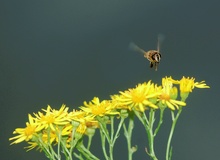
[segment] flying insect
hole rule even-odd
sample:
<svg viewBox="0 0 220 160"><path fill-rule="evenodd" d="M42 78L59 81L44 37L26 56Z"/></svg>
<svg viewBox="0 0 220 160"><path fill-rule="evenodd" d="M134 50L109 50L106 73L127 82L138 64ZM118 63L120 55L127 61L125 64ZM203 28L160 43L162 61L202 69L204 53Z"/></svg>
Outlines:
<svg viewBox="0 0 220 160"><path fill-rule="evenodd" d="M150 63L150 68L155 68L155 70L156 72L161 59L160 46L162 41L164 40L164 36L163 35L159 35L158 38L157 46L157 50L152 50L146 51L137 46L135 43L130 43L130 45L129 45L132 50L142 53L144 56L144 57L148 59Z"/></svg>

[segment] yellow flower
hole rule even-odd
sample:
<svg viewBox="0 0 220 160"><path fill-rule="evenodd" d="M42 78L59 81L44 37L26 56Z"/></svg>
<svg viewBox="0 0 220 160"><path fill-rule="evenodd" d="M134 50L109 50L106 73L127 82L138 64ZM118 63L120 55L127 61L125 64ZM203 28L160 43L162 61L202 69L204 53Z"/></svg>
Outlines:
<svg viewBox="0 0 220 160"><path fill-rule="evenodd" d="M68 114L68 108L65 108L65 105L62 105L60 109L61 110L57 110L53 109L48 105L47 109L41 109L47 114L41 113L43 112L38 112L38 114L34 113L34 114L36 117L38 123L40 123L46 130L49 126L51 129L51 130L55 131L55 126L58 125L65 125L69 123Z"/></svg>
<svg viewBox="0 0 220 160"><path fill-rule="evenodd" d="M133 108L131 106L123 103L124 102L120 103L122 101L124 96L122 95L118 95L114 94L116 95L111 95L112 103L116 104L115 105L115 108L121 110L125 109L126 110L130 110Z"/></svg>
<svg viewBox="0 0 220 160"><path fill-rule="evenodd" d="M123 92L120 92L121 95L112 98L119 102L117 103L121 106L128 106L129 110L131 108L133 108L139 111L143 112L145 111L147 106L153 108L157 109L159 107L152 103L152 99L156 98L160 93L159 91L155 90L155 85L149 81L148 83L144 83L140 84L137 85L136 88L129 89Z"/></svg>
<svg viewBox="0 0 220 160"><path fill-rule="evenodd" d="M95 128L99 127L98 123L99 122L95 120L93 116L89 115L87 115L87 113L81 110L77 111L78 110L73 110L73 111L69 113L70 120L71 118L74 122L75 121L80 123L77 126L77 130L75 131L79 131L81 133L83 132L81 131L83 127L82 126L82 125L86 126L86 129L91 128L95 129ZM81 124L81 128L80 126Z"/></svg>
<svg viewBox="0 0 220 160"><path fill-rule="evenodd" d="M50 130L48 134L48 131L45 130L42 135L42 141L46 144L48 145L53 143L54 141L58 142L58 137L56 133L57 132L55 132L51 130Z"/></svg>
<svg viewBox="0 0 220 160"><path fill-rule="evenodd" d="M166 77L162 79L162 92L160 96L159 95L159 100L162 104L167 106L169 108L173 110L175 110L175 108L179 109L179 106L184 106L187 104L184 102L176 100L178 94L177 92L177 88L172 86L174 85L173 84L171 79L167 77Z"/></svg>
<svg viewBox="0 0 220 160"><path fill-rule="evenodd" d="M187 78L183 76L183 78L182 79L178 81L179 80L174 80L174 82L173 80L174 84L179 84L180 86L180 91L184 93L191 92L192 92L192 89L196 88L194 87L201 88L211 88L205 84L205 81L198 82L194 82L195 80L195 78L191 77L192 78L188 77Z"/></svg>
<svg viewBox="0 0 220 160"><path fill-rule="evenodd" d="M81 134L84 134L86 130L87 126L85 124L81 123L80 124L77 128L76 131L77 132Z"/></svg>
<svg viewBox="0 0 220 160"><path fill-rule="evenodd" d="M54 143L52 142L56 142L53 144L57 144L58 143L60 139L58 138L61 138L63 142L66 138L66 137L68 138L72 131L72 126L73 125L69 124L67 125L62 128L58 128L57 127L56 132L55 132L51 130L43 130L41 133L43 134L38 134L37 139L31 139L33 140L28 142L29 146L23 148L27 149L27 151L29 151L37 147L38 150L39 148L41 152L42 150L42 144L43 142L43 146L49 146L47 145ZM61 134L61 136L58 135Z"/></svg>
<svg viewBox="0 0 220 160"><path fill-rule="evenodd" d="M27 151L29 151L37 147L38 147L37 150L38 148L39 150L39 145L35 142L29 142L27 143L31 145L28 146L23 148L27 149Z"/></svg>
<svg viewBox="0 0 220 160"><path fill-rule="evenodd" d="M81 106L80 109L81 109L89 115L91 115L93 118L97 116L114 115L119 114L119 112L115 111L115 106L111 101L105 100L104 100L100 102L99 98L98 97L94 97L92 101L88 103L86 102L84 102L84 106Z"/></svg>
<svg viewBox="0 0 220 160"><path fill-rule="evenodd" d="M62 138L61 139L65 136L67 136L71 134L72 130L72 126L70 123L65 126L61 126L57 127L56 128L55 130L57 131L49 130L44 130L42 136L42 141L46 144L50 143L51 145L54 142L58 143L60 139L58 138Z"/></svg>
<svg viewBox="0 0 220 160"><path fill-rule="evenodd" d="M84 123L88 121L89 121L89 122L94 120L94 118L90 115L88 115L85 111L81 110L74 110L68 114L68 118L71 120L82 123Z"/></svg>
<svg viewBox="0 0 220 160"><path fill-rule="evenodd" d="M195 87L200 88L211 88L205 84L205 81L198 82L194 82L195 80L195 78L191 77L192 78L188 77L187 78L183 76L183 78L182 79L178 81L179 80L173 80L174 85L175 84L179 84L180 86L180 95L183 101L185 101L187 98L190 92L192 92L192 91Z"/></svg>
<svg viewBox="0 0 220 160"><path fill-rule="evenodd" d="M19 143L23 141L29 141L37 132L41 131L43 127L37 123L36 122L34 118L29 114L28 116L29 120L29 122L26 122L26 127L24 128L16 128L14 132L12 133L15 134L20 134L14 137L8 139L11 141L12 140L16 140L10 144L15 144Z"/></svg>

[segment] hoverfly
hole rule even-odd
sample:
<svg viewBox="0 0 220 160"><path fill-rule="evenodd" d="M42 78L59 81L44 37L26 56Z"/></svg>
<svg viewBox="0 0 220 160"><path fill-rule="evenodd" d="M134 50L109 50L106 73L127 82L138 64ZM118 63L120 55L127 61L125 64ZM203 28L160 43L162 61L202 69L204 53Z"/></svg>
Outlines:
<svg viewBox="0 0 220 160"><path fill-rule="evenodd" d="M153 68L154 66L156 72L157 70L157 66L158 66L161 59L160 47L162 40L163 42L164 36L162 35L158 35L157 50L153 50L145 51L137 46L136 44L132 43L130 43L130 48L135 51L142 53L146 59L147 58L150 62L150 68Z"/></svg>

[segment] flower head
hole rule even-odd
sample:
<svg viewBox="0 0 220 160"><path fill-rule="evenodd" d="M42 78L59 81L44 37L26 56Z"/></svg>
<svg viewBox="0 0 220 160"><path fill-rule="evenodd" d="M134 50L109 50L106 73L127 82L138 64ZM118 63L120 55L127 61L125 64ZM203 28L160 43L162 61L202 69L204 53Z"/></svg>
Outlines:
<svg viewBox="0 0 220 160"><path fill-rule="evenodd" d="M111 101L105 100L104 100L100 102L99 98L98 97L94 97L92 101L88 103L86 102L84 102L84 106L81 106L80 108L89 115L93 116L91 117L102 116L100 117L107 115L115 115L120 113L116 111L115 110L115 106Z"/></svg>
<svg viewBox="0 0 220 160"><path fill-rule="evenodd" d="M189 94L195 87L198 88L211 88L205 84L205 81L198 82L194 82L195 80L195 78L191 77L192 78L188 77L187 78L183 76L181 80L172 80L174 84L179 84L180 86L180 95L183 101L185 101Z"/></svg>
<svg viewBox="0 0 220 160"><path fill-rule="evenodd" d="M64 106L63 104L59 110L52 109L48 104L47 110L43 109L42 109L45 113L45 114L41 112L38 112L38 114L34 113L34 114L36 117L37 122L41 124L44 128L45 129L47 129L49 126L51 129L51 130L55 131L56 125L65 125L69 123L68 114L68 108Z"/></svg>
<svg viewBox="0 0 220 160"><path fill-rule="evenodd" d="M16 136L9 139L10 141L12 140L16 140L10 144L15 144L19 143L23 141L27 141L31 140L36 133L42 130L43 127L37 123L36 122L36 121L30 114L28 115L29 121L30 122L26 122L26 127L24 128L16 128L14 132L12 133L15 134L20 134Z"/></svg>
<svg viewBox="0 0 220 160"><path fill-rule="evenodd" d="M183 76L181 80L177 81L179 80L173 80L174 84L179 84L180 86L180 92L192 92L192 91L195 87L198 88L211 88L205 84L205 81L198 82L194 82L195 80L195 78L191 77L192 78L188 77L187 78Z"/></svg>
<svg viewBox="0 0 220 160"><path fill-rule="evenodd" d="M23 148L27 149L27 151L29 151L35 148L40 149L39 145L37 144L39 143L29 141L28 144L30 145Z"/></svg>
<svg viewBox="0 0 220 160"><path fill-rule="evenodd" d="M156 98L160 93L158 93L160 92L155 90L155 85L149 81L148 83L144 83L140 84L137 85L136 88L129 89L123 92L120 92L121 95L119 96L113 96L113 97L120 105L121 106L128 106L129 110L131 108L133 108L142 112L144 112L147 107L149 107L157 109L159 107L152 103L152 99Z"/></svg>
<svg viewBox="0 0 220 160"><path fill-rule="evenodd" d="M75 122L79 122L77 126L74 127L80 127L78 126L84 124L86 127L91 128L96 128L98 127L98 123L94 118L94 116L90 115L89 115L85 112L81 110L73 110L73 111L69 113L69 116L72 121L73 119L72 123Z"/></svg>
<svg viewBox="0 0 220 160"><path fill-rule="evenodd" d="M178 92L176 87L173 87L173 83L170 77L166 77L162 79L162 92L160 96L159 97L159 101L164 105L165 105L172 110L175 110L175 108L179 109L179 106L184 106L187 104L184 102L176 100L178 93L176 92Z"/></svg>

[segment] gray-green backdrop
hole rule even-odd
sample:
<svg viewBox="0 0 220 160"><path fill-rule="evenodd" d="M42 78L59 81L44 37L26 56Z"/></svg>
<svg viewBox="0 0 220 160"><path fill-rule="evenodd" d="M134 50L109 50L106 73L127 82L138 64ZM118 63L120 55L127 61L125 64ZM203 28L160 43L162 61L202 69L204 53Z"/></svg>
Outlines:
<svg viewBox="0 0 220 160"><path fill-rule="evenodd" d="M172 76L177 79L183 76L194 76L197 81L206 80L211 89L196 89L187 100L187 106L183 111L177 125L172 143L174 160L197 160L218 159L220 155L220 148L219 101L219 83L220 73L219 69L220 39L220 16L219 2L202 0L198 1L184 0L91 0L84 1L75 0L0 0L0 111L0 140L1 152L0 156L2 160L33 160L46 159L43 154L35 151L24 152L25 143L9 146L8 138L13 136L12 131L18 127L24 127L27 120L27 114L36 112L50 104L53 108L57 109L64 103L72 109L82 105L84 100L89 101L96 95L102 99L108 99L110 95L134 86L138 83L151 80L160 84L163 76ZM128 49L128 44L132 41L146 50L156 48L157 36L160 32L165 35L165 39L161 47L162 59L157 72L149 68L149 62L139 54ZM136 123L133 138L133 145L138 144L138 151L134 155L134 159L149 159L143 150L147 143L145 135L141 125ZM170 114L167 109L164 125L156 140L156 151L160 160L164 159L166 143L170 119ZM115 160L126 159L126 148L125 140L120 140L115 149ZM92 149L103 160L98 137L94 142Z"/></svg>

